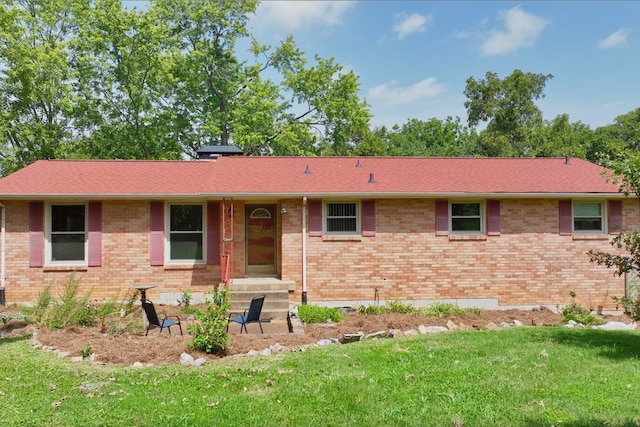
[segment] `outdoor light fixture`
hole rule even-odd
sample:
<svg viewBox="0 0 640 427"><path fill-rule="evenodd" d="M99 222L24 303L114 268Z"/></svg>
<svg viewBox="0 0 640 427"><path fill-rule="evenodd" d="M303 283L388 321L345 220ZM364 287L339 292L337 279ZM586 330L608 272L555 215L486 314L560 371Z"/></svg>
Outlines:
<svg viewBox="0 0 640 427"><path fill-rule="evenodd" d="M286 214L287 212L287 205L282 205L280 210L282 214Z"/></svg>

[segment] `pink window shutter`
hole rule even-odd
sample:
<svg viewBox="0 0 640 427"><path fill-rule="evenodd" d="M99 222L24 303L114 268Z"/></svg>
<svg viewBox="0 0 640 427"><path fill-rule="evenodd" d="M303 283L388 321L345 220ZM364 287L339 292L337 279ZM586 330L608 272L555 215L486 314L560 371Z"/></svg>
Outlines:
<svg viewBox="0 0 640 427"><path fill-rule="evenodd" d="M164 202L150 202L150 265L155 266L160 266L164 264Z"/></svg>
<svg viewBox="0 0 640 427"><path fill-rule="evenodd" d="M313 237L322 236L322 201L318 200L310 200L308 203L308 236Z"/></svg>
<svg viewBox="0 0 640 427"><path fill-rule="evenodd" d="M98 267L102 265L102 234L101 230L102 224L102 202L89 202L88 207L88 267Z"/></svg>
<svg viewBox="0 0 640 427"><path fill-rule="evenodd" d="M220 265L220 202L207 202L207 264L212 265Z"/></svg>
<svg viewBox="0 0 640 427"><path fill-rule="evenodd" d="M487 200L487 235L496 236L501 234L500 223L500 200Z"/></svg>
<svg viewBox="0 0 640 427"><path fill-rule="evenodd" d="M375 201L371 200L365 200L361 202L362 216L362 237L374 237L376 234L376 228L375 205Z"/></svg>
<svg viewBox="0 0 640 427"><path fill-rule="evenodd" d="M571 235L573 230L572 208L572 204L571 200L559 200L558 208L559 214L559 235Z"/></svg>
<svg viewBox="0 0 640 427"><path fill-rule="evenodd" d="M29 267L43 267L44 261L44 202L31 202L29 208Z"/></svg>
<svg viewBox="0 0 640 427"><path fill-rule="evenodd" d="M447 236L449 233L449 211L448 200L435 200L435 236Z"/></svg>
<svg viewBox="0 0 640 427"><path fill-rule="evenodd" d="M609 234L620 234L622 227L622 201L618 200L610 200L608 203L608 224Z"/></svg>

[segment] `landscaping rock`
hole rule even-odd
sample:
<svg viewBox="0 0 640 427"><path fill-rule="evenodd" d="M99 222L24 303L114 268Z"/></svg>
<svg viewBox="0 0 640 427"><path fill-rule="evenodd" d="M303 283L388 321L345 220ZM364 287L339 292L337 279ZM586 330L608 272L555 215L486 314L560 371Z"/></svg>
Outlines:
<svg viewBox="0 0 640 427"><path fill-rule="evenodd" d="M439 333L446 332L450 331L445 327L441 326L430 326L426 327L422 325L419 329L419 330L421 334L426 334Z"/></svg>
<svg viewBox="0 0 640 427"><path fill-rule="evenodd" d="M194 358L190 355L184 352L180 355L180 363L183 365L193 365L194 363Z"/></svg>
<svg viewBox="0 0 640 427"><path fill-rule="evenodd" d="M446 324L447 329L450 331L456 331L460 329L458 325L455 324L452 320L448 320Z"/></svg>
<svg viewBox="0 0 640 427"><path fill-rule="evenodd" d="M340 343L342 344L346 344L360 341L364 338L364 334L361 332L356 332L358 333L350 334L346 334L340 339Z"/></svg>
<svg viewBox="0 0 640 427"><path fill-rule="evenodd" d="M195 359L194 364L194 366L199 367L205 364L206 363L206 359L201 357L202 358Z"/></svg>
<svg viewBox="0 0 640 427"><path fill-rule="evenodd" d="M629 324L626 324L622 322L614 321L610 321L602 325L594 326L593 325L593 329L608 330L633 330L637 329L636 321Z"/></svg>
<svg viewBox="0 0 640 427"><path fill-rule="evenodd" d="M376 339L385 338L388 336L386 331L379 331L372 333L365 336L365 339Z"/></svg>
<svg viewBox="0 0 640 427"><path fill-rule="evenodd" d="M513 320L513 325L517 327L522 327L524 326L523 322L520 321L516 319Z"/></svg>

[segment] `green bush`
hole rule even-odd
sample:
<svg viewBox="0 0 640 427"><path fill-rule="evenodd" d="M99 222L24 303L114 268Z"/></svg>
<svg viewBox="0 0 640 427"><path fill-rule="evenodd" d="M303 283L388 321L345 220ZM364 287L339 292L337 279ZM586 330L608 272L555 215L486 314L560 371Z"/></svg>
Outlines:
<svg viewBox="0 0 640 427"><path fill-rule="evenodd" d="M38 326L54 329L61 329L70 326L78 325L81 326L91 326L95 325L96 317L96 309L89 302L89 293L82 297L78 296L80 280L72 273L64 285L60 294L60 301L56 301L51 294L51 284L46 285L42 292L38 297L37 303L34 312L35 321Z"/></svg>
<svg viewBox="0 0 640 427"><path fill-rule="evenodd" d="M228 318L230 306L227 300L227 290L221 290L217 292L211 292L211 301L207 298L205 311L197 309L193 317L197 323L188 326L188 330L193 335L193 339L188 345L189 348L199 350L211 354L216 354L225 355L229 348L229 335L227 334Z"/></svg>
<svg viewBox="0 0 640 427"><path fill-rule="evenodd" d="M616 311L621 305L623 308L625 313L631 316L636 321L640 320L640 294L638 286L633 286L631 292L632 296L617 297L615 296L612 297L616 304Z"/></svg>
<svg viewBox="0 0 640 427"><path fill-rule="evenodd" d="M391 301L387 303L389 312L409 314L415 314L417 311L415 307L410 304L402 303L398 301Z"/></svg>
<svg viewBox="0 0 640 427"><path fill-rule="evenodd" d="M329 321L338 322L344 319L344 314L340 312L337 308L319 306L317 305L304 304L298 307L298 316L303 323L321 323Z"/></svg>
<svg viewBox="0 0 640 427"><path fill-rule="evenodd" d="M4 313L0 313L0 321L4 324L8 323L9 321L13 319L14 320L27 321L27 317L22 313L18 312L19 313L6 313L2 312Z"/></svg>
<svg viewBox="0 0 640 427"><path fill-rule="evenodd" d="M591 314L590 310L583 307L577 304L571 304L567 306L562 309L563 317L563 322L565 323L571 320L584 325L600 325L606 323L599 317Z"/></svg>
<svg viewBox="0 0 640 427"><path fill-rule="evenodd" d="M444 317L448 315L454 316L458 316L466 312L465 310L454 304L450 303L446 303L435 302L431 306L425 307L419 313L428 317L436 317L440 318Z"/></svg>

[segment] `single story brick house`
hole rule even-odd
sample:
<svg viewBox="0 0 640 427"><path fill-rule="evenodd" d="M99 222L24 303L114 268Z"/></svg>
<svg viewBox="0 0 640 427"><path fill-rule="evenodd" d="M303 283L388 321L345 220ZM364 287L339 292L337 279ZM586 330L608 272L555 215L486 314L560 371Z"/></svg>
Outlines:
<svg viewBox="0 0 640 427"><path fill-rule="evenodd" d="M580 305L613 309L612 297L625 295L625 278L613 276L613 271L588 261L587 250L613 250L609 239L623 227L640 227L640 206L636 198L627 198L603 177L603 167L575 158L412 158L390 157L257 157L216 155L191 161L40 160L0 180L2 290L7 303L34 302L47 282L64 282L73 271L96 299L119 298L134 286L152 285L150 298L186 289L205 292L224 284L233 292L234 283L256 277L287 283L290 304L303 302L339 306L398 300L418 306L440 301L489 308L527 308L570 303L569 291L575 291Z"/></svg>

